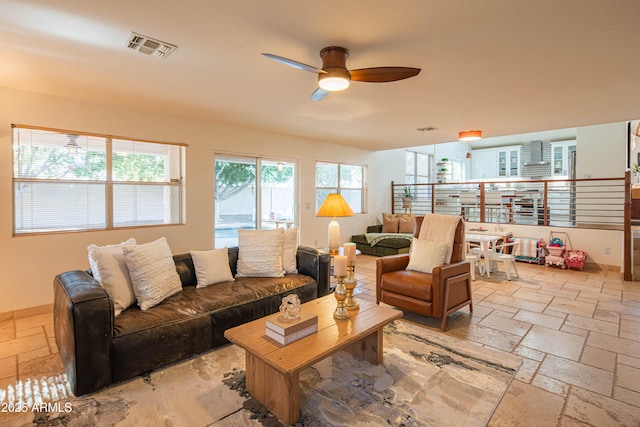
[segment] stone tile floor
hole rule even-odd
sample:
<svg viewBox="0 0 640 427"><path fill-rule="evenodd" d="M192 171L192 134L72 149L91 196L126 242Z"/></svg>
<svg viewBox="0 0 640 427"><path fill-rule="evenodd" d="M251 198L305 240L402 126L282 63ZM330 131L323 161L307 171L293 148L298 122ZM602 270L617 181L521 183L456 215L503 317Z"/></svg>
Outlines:
<svg viewBox="0 0 640 427"><path fill-rule="evenodd" d="M493 273L490 280L480 276L473 282L474 310L471 314L467 307L449 316L446 334L522 356L524 361L489 423L490 426L640 426L640 282L623 282L618 272L589 271L587 265L584 272L518 263L519 277L507 282L504 272ZM51 307L37 307L14 313L0 313L0 390L17 381L63 373L63 368L55 345ZM356 268L358 281L357 298L375 301L375 257L359 254ZM439 330L439 321L405 312L405 318L433 330Z"/></svg>
<svg viewBox="0 0 640 427"><path fill-rule="evenodd" d="M478 275L472 283L474 310L472 314L467 307L448 317L446 334L522 356L524 361L488 426L640 426L640 282L623 282L618 272L598 271L587 264L583 272L525 263L517 263L519 277L507 282L504 272L492 273L490 279ZM375 301L375 257L359 255L357 260L358 298ZM405 312L405 318L433 330L439 330L440 321Z"/></svg>

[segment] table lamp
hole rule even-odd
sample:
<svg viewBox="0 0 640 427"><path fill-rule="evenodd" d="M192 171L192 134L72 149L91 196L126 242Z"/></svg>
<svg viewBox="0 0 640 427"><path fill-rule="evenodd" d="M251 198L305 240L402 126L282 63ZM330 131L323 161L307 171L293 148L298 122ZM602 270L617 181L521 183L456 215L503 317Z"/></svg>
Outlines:
<svg viewBox="0 0 640 427"><path fill-rule="evenodd" d="M340 228L338 222L336 221L336 217L354 216L354 213L344 198L340 194L334 193L328 195L315 215L318 217L331 217L333 218L328 227L329 250L331 255L335 255L339 253L340 239Z"/></svg>

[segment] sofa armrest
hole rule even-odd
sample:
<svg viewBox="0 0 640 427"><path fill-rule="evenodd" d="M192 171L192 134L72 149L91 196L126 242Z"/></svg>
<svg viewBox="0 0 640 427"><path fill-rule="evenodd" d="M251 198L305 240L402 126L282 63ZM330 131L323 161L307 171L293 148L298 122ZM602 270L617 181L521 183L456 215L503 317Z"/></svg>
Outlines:
<svg viewBox="0 0 640 427"><path fill-rule="evenodd" d="M330 270L331 258L328 253L321 253L316 249L304 246L298 246L296 257L297 268L299 273L312 277L316 282L318 286L318 297L319 297L329 294L330 290Z"/></svg>
<svg viewBox="0 0 640 427"><path fill-rule="evenodd" d="M382 231L382 225L373 225L367 227L367 233L381 233Z"/></svg>
<svg viewBox="0 0 640 427"><path fill-rule="evenodd" d="M59 274L54 279L54 323L55 339L67 376L72 391L77 397L103 388L112 383L111 366L111 344L113 340L113 323L114 312L113 303L104 289L86 272L77 270Z"/></svg>

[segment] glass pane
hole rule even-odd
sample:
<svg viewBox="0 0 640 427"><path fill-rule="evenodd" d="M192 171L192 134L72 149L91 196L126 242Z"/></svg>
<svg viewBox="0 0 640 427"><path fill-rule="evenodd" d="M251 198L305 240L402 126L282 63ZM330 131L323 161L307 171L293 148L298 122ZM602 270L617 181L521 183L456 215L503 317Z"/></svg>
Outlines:
<svg viewBox="0 0 640 427"><path fill-rule="evenodd" d="M329 187L338 188L338 164L317 162L316 165L316 187Z"/></svg>
<svg viewBox="0 0 640 427"><path fill-rule="evenodd" d="M417 168L416 173L417 175L428 176L430 171L429 162L431 156L427 154L421 153L417 153Z"/></svg>
<svg viewBox="0 0 640 427"><path fill-rule="evenodd" d="M179 165L180 159L180 146L124 140L113 140L112 145L113 181L143 182L179 182L181 177Z"/></svg>
<svg viewBox="0 0 640 427"><path fill-rule="evenodd" d="M361 166L345 165L340 165L340 188L354 188L361 189L363 181L363 169Z"/></svg>
<svg viewBox="0 0 640 427"><path fill-rule="evenodd" d="M554 175L558 175L563 173L563 147L561 146L557 146L553 148L553 173Z"/></svg>
<svg viewBox="0 0 640 427"><path fill-rule="evenodd" d="M347 202L355 214L362 213L362 190L356 190L342 189L340 193Z"/></svg>
<svg viewBox="0 0 640 427"><path fill-rule="evenodd" d="M272 229L278 227L292 227L295 223L295 164L287 162L263 161L262 164L261 208L262 216L262 229Z"/></svg>
<svg viewBox="0 0 640 427"><path fill-rule="evenodd" d="M328 194L335 193L337 193L337 189L316 189L316 211L318 210L326 198Z"/></svg>
<svg viewBox="0 0 640 427"><path fill-rule="evenodd" d="M514 150L510 151L510 176L518 176L519 160L518 151Z"/></svg>
<svg viewBox="0 0 640 427"><path fill-rule="evenodd" d="M49 183L45 182L16 182L14 186L15 202L15 234L37 232L60 231L71 231L91 229L102 229L106 227L105 206L105 185L101 183L89 184Z"/></svg>
<svg viewBox="0 0 640 427"><path fill-rule="evenodd" d="M179 185L158 185L114 184L113 193L114 227L120 227L165 224L181 223L181 212L180 195L181 189Z"/></svg>
<svg viewBox="0 0 640 427"><path fill-rule="evenodd" d="M416 152L409 151L405 151L405 173L408 175L414 175L415 173L416 157Z"/></svg>
<svg viewBox="0 0 640 427"><path fill-rule="evenodd" d="M13 173L15 178L29 178L79 180L106 180L106 140L102 138L79 135L69 135L51 131L14 128L13 133Z"/></svg>
<svg viewBox="0 0 640 427"><path fill-rule="evenodd" d="M237 230L241 228L256 229L256 161L252 159L232 158L221 158L216 158L215 167L215 247L237 246Z"/></svg>
<svg viewBox="0 0 640 427"><path fill-rule="evenodd" d="M505 151L501 151L499 152L498 153L498 174L501 178L502 177L506 176L507 167L506 164L506 153Z"/></svg>

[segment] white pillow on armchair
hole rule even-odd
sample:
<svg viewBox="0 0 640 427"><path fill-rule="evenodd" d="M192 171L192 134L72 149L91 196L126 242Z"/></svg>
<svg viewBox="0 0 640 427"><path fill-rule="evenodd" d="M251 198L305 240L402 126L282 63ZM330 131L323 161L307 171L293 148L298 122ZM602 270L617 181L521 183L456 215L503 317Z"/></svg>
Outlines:
<svg viewBox="0 0 640 427"><path fill-rule="evenodd" d="M448 246L445 242L431 241L422 239L414 238L411 245L409 263L406 269L426 273L431 274L434 267L443 265L444 263L448 248Z"/></svg>

